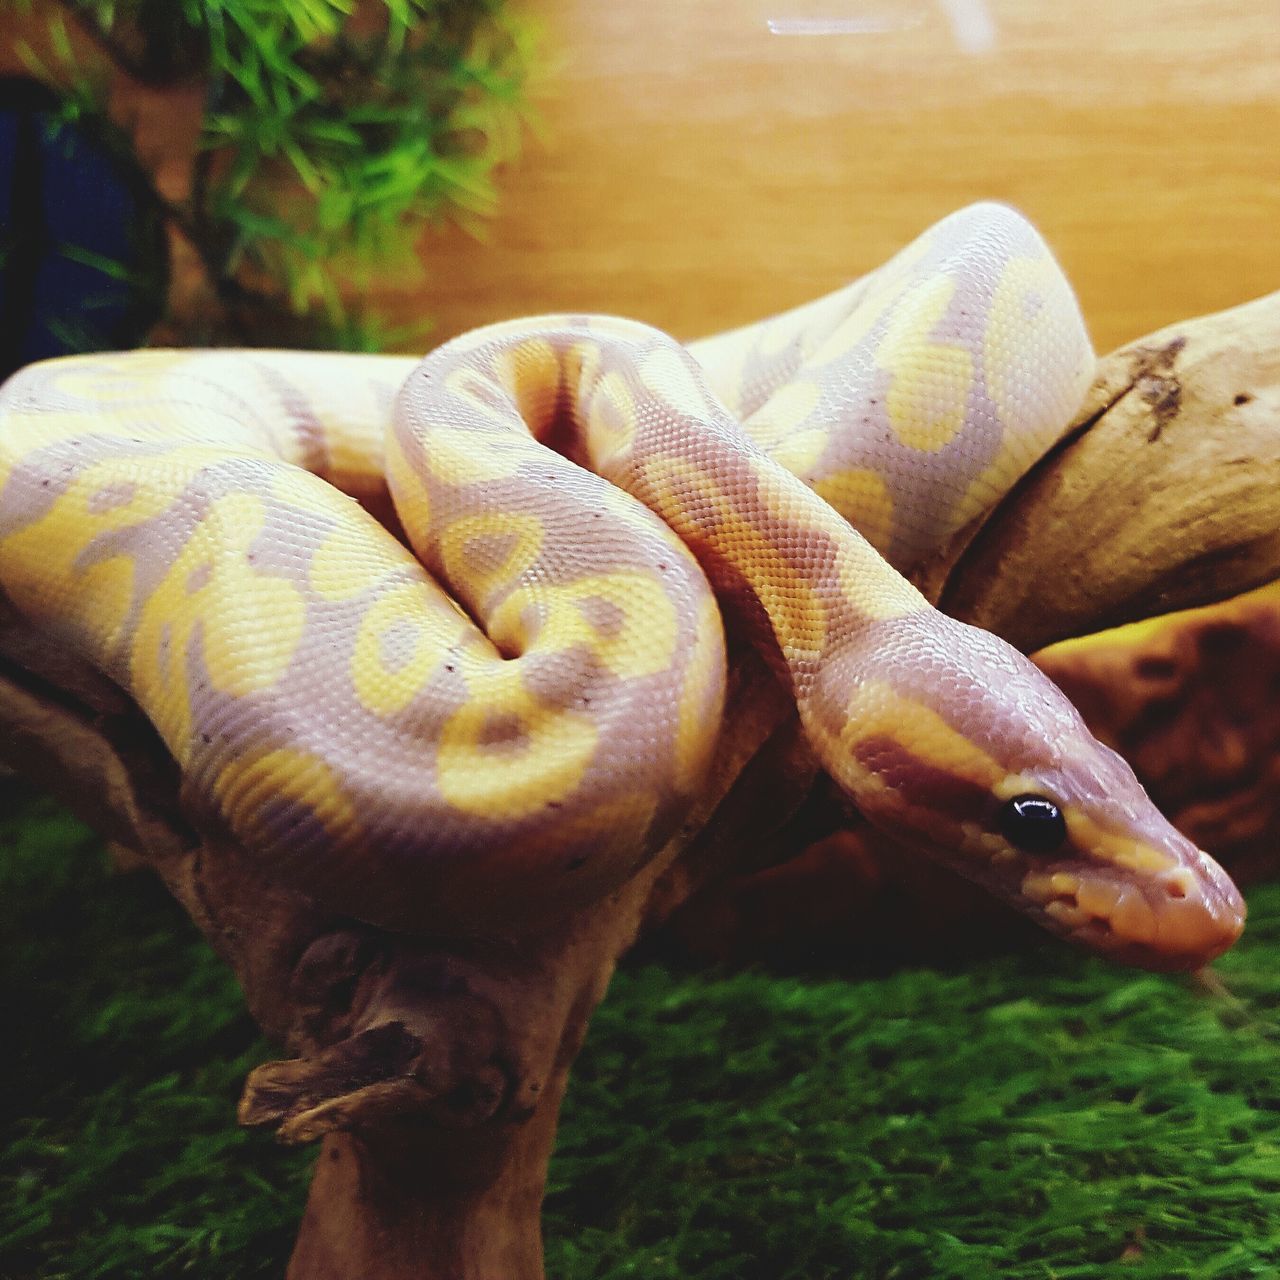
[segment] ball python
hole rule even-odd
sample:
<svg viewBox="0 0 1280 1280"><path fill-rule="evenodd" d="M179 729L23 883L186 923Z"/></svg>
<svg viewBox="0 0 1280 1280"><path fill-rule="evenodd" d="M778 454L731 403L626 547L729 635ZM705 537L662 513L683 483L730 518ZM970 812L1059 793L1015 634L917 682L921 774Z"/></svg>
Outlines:
<svg viewBox="0 0 1280 1280"><path fill-rule="evenodd" d="M984 203L945 218L869 277L784 315L687 347L637 320L560 314L491 325L448 342L423 359L293 352L152 350L60 358L18 371L0 392L0 590L25 621L117 682L148 716L181 769L184 804L208 829L227 832L277 879L349 914L387 926L486 932L544 920L615 890L673 836L703 780L720 725L727 676L723 619L730 616L791 689L807 739L821 764L873 825L951 864L1069 938L1126 959L1168 968L1201 964L1229 946L1243 926L1243 902L1224 872L1161 817L1124 761L1093 739L1064 695L1010 645L934 610L903 574L994 501L1060 436L1091 380L1095 360L1072 291L1037 232L1014 210Z"/></svg>

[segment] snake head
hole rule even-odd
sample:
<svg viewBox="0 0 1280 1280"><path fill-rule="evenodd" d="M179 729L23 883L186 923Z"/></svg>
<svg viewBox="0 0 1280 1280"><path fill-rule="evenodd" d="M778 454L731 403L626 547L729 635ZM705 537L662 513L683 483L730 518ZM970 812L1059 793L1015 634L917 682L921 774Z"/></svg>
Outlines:
<svg viewBox="0 0 1280 1280"><path fill-rule="evenodd" d="M934 613L924 624L909 615L881 625L888 631L875 645L875 667L845 672L855 691L839 738L850 767L846 788L873 825L961 871L1065 938L1124 962L1159 970L1193 969L1207 963L1231 946L1244 927L1245 903L1227 874L1161 815L1124 759L1094 738L1066 696L1022 654L990 634Z"/></svg>
<svg viewBox="0 0 1280 1280"><path fill-rule="evenodd" d="M1168 822L1145 793L1128 763L1092 737L1074 744L1074 750L1055 768L1044 768L1032 775L1008 774L995 788L996 798L1005 797L995 815L996 835L988 839L998 862L1008 859L1010 875L1006 894L1050 928L1073 941L1141 967L1172 970L1194 968L1211 961L1234 943L1245 923L1245 905L1234 883L1216 862Z"/></svg>

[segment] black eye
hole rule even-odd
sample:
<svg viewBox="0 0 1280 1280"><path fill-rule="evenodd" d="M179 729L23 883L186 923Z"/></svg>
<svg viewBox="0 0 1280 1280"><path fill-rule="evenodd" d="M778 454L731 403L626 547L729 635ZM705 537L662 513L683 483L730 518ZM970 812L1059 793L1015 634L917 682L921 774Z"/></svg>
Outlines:
<svg viewBox="0 0 1280 1280"><path fill-rule="evenodd" d="M999 823L1001 833L1013 847L1030 854L1049 854L1058 850L1066 840L1067 832L1065 820L1058 805L1043 796L1028 794L1012 798L1001 809Z"/></svg>

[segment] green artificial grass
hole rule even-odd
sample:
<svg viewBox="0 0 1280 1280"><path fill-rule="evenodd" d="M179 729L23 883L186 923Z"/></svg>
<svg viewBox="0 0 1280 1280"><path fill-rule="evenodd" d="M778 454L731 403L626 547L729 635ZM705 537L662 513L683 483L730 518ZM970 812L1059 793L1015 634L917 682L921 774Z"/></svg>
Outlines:
<svg viewBox="0 0 1280 1280"><path fill-rule="evenodd" d="M1062 949L972 963L957 971L905 970L886 977L842 979L674 972L651 964L618 975L574 1073L546 1205L548 1275L564 1280L753 1277L1050 1280L1119 1276L1160 1280L1280 1275L1280 885L1254 892L1247 939L1217 966L1223 988L1114 969ZM289 1252L313 1156L236 1129L233 1109L245 1071L271 1053L245 1014L234 982L152 878L108 875L94 839L44 801L18 800L10 789L0 797L0 945L4 1023L4 1149L0 1159L0 1277L280 1276Z"/></svg>

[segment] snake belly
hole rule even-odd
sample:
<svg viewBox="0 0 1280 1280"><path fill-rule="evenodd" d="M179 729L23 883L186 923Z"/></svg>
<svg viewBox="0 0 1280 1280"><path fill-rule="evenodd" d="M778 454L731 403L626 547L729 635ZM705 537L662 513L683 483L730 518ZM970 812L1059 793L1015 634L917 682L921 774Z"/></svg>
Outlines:
<svg viewBox="0 0 1280 1280"><path fill-rule="evenodd" d="M529 928L616 888L671 838L701 784L716 740L726 681L720 601L728 601L793 690L804 728L822 764L875 823L957 864L1071 937L1126 955L1187 962L1225 947L1242 916L1225 876L1158 816L1124 764L1093 741L1063 697L1009 646L934 611L885 557L907 569L997 498L1062 430L1087 386L1094 360L1072 295L1036 233L1013 211L986 204L952 216L864 281L782 317L687 349L647 325L604 317L549 316L495 325L447 343L424 361L284 353L153 352L66 358L15 375L0 402L0 587L20 613L119 682L151 719L182 770L185 800L207 830L227 832L282 881L375 924L449 931ZM1054 863L1031 859L998 830L1000 807L1026 790L1056 789L1072 838Z"/></svg>

